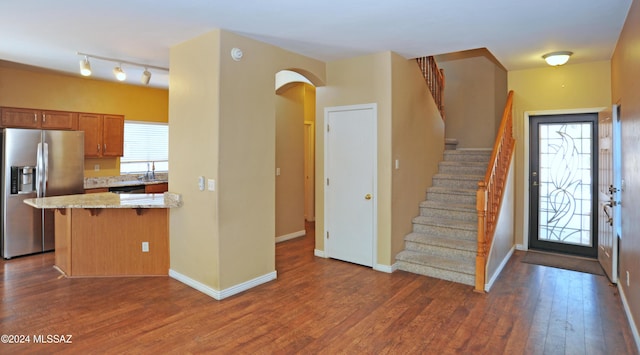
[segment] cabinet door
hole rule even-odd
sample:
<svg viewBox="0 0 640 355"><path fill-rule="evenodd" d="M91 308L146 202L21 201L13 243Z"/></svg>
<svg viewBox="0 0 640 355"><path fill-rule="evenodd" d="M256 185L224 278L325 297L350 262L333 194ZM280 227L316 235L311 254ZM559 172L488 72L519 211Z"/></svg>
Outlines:
<svg viewBox="0 0 640 355"><path fill-rule="evenodd" d="M70 112L56 111L42 111L42 116L41 127L44 129L72 130L77 129L77 113Z"/></svg>
<svg viewBox="0 0 640 355"><path fill-rule="evenodd" d="M84 190L85 194L94 193L98 193L109 192L109 188L105 188L107 187L103 188L96 188L86 189Z"/></svg>
<svg viewBox="0 0 640 355"><path fill-rule="evenodd" d="M157 184L150 184L145 186L145 193L160 193L167 192L168 190L168 183L161 183Z"/></svg>
<svg viewBox="0 0 640 355"><path fill-rule="evenodd" d="M104 115L103 120L103 147L102 156L123 156L124 132L124 116L114 115Z"/></svg>
<svg viewBox="0 0 640 355"><path fill-rule="evenodd" d="M40 128L39 112L38 110L15 108L2 108L1 123L3 127L32 128Z"/></svg>
<svg viewBox="0 0 640 355"><path fill-rule="evenodd" d="M102 156L102 115L82 113L78 115L78 130L84 131L85 135L84 145L85 153L84 151L85 157L98 157Z"/></svg>

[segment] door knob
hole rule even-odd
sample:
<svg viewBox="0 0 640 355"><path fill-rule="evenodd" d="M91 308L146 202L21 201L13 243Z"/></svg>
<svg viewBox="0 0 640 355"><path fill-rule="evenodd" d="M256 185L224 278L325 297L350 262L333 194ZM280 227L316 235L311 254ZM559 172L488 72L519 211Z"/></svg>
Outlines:
<svg viewBox="0 0 640 355"><path fill-rule="evenodd" d="M365 197L366 200L371 200L372 196L371 194L366 194Z"/></svg>

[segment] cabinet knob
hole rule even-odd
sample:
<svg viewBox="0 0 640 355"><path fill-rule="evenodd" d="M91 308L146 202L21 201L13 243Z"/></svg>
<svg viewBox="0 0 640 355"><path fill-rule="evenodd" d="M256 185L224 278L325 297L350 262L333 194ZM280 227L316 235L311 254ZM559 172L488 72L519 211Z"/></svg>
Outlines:
<svg viewBox="0 0 640 355"><path fill-rule="evenodd" d="M34 113L34 122L37 122L38 121L37 114L38 113Z"/></svg>
<svg viewBox="0 0 640 355"><path fill-rule="evenodd" d="M101 145L97 144L97 152L100 152L100 146Z"/></svg>
<svg viewBox="0 0 640 355"><path fill-rule="evenodd" d="M42 121L43 123L46 122L46 115L44 112L42 115Z"/></svg>

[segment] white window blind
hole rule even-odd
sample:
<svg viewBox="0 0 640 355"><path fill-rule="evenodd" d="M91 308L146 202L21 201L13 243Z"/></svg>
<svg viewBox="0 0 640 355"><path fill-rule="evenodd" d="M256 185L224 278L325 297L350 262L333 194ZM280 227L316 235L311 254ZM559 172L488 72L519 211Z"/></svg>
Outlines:
<svg viewBox="0 0 640 355"><path fill-rule="evenodd" d="M150 168L153 162L156 171L168 171L168 124L136 121L125 121L124 128L124 154L121 161L121 174L145 172Z"/></svg>

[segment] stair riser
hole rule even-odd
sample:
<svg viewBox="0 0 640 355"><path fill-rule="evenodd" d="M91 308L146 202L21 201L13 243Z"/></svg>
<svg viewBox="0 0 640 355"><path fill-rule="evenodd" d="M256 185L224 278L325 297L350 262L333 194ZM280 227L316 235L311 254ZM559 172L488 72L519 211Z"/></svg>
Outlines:
<svg viewBox="0 0 640 355"><path fill-rule="evenodd" d="M447 270L435 268L428 266L411 263L403 261L397 261L397 265L398 269L405 271L423 275L426 276L445 280L464 284L472 286L476 285L474 275L465 274Z"/></svg>
<svg viewBox="0 0 640 355"><path fill-rule="evenodd" d="M439 226L429 225L423 224L413 223L413 231L419 233L429 234L439 236L444 236L452 238L464 239L469 240L477 240L477 231L451 228Z"/></svg>
<svg viewBox="0 0 640 355"><path fill-rule="evenodd" d="M486 166L479 167L459 165L449 165L441 164L439 167L439 173L446 174L469 175L484 175L486 170Z"/></svg>
<svg viewBox="0 0 640 355"><path fill-rule="evenodd" d="M457 220L469 222L477 222L477 212L465 212L452 210L431 208L427 207L420 207L420 214L421 216L437 218L444 218Z"/></svg>
<svg viewBox="0 0 640 355"><path fill-rule="evenodd" d="M455 249L449 248L442 246L426 244L421 243L412 241L405 241L405 249L407 250L418 251L427 254L440 256L445 257L465 258L469 260L475 260L476 252L467 250Z"/></svg>
<svg viewBox="0 0 640 355"><path fill-rule="evenodd" d="M476 195L469 195L451 194L436 192L427 192L426 199L432 201L436 201L450 203L455 204L459 204L476 205Z"/></svg>
<svg viewBox="0 0 640 355"><path fill-rule="evenodd" d="M440 178L434 177L432 180L433 186L440 187L444 187L458 189L469 189L473 190L478 188L478 180L466 180L454 179Z"/></svg>

